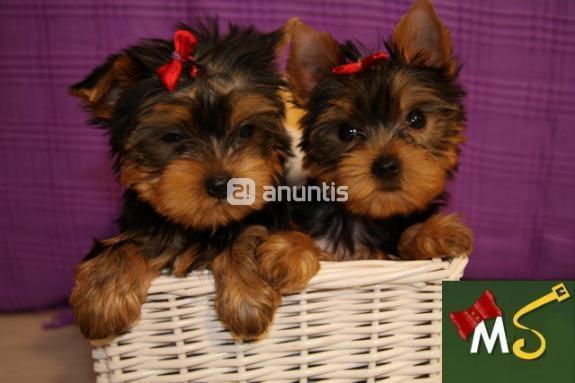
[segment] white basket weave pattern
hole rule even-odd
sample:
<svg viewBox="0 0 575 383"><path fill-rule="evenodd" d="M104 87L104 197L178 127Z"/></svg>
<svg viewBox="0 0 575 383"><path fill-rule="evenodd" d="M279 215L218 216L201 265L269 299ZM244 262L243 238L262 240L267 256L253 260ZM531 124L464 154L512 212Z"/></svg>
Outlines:
<svg viewBox="0 0 575 383"><path fill-rule="evenodd" d="M391 382L441 382L441 281L459 279L467 262L465 257L450 261L416 261L408 262L386 261L324 262L321 270L303 293L284 297L270 333L262 340L250 343L235 342L227 331L223 330L213 311L213 282L210 273L195 273L184 279L163 276L154 281L142 310L142 319L131 331L117 338L110 344L92 351L99 382L295 382L327 381L332 382L380 381Z"/></svg>

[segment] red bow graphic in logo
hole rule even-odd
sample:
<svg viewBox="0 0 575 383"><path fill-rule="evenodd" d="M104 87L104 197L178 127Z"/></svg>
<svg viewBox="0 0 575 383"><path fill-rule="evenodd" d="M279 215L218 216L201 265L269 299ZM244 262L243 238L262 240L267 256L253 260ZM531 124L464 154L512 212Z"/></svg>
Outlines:
<svg viewBox="0 0 575 383"><path fill-rule="evenodd" d="M389 55L385 52L377 52L363 58L356 62L337 66L332 69L332 73L339 75L347 75L362 72L375 65L381 62L389 59Z"/></svg>
<svg viewBox="0 0 575 383"><path fill-rule="evenodd" d="M197 39L190 31L184 30L177 30L174 34L173 40L175 49L172 55L172 60L169 62L161 66L157 71L158 76L166 88L171 92L175 87L180 77L185 62L189 61L193 63L194 59L192 55L197 43ZM198 71L197 66L193 64L189 74L191 77L195 77Z"/></svg>
<svg viewBox="0 0 575 383"><path fill-rule="evenodd" d="M495 299L493 295L489 290L485 290L477 301L470 307L463 311L450 313L451 320L455 325L461 338L467 341L468 336L474 331L475 327L485 320L495 318L502 315L502 312L495 302Z"/></svg>

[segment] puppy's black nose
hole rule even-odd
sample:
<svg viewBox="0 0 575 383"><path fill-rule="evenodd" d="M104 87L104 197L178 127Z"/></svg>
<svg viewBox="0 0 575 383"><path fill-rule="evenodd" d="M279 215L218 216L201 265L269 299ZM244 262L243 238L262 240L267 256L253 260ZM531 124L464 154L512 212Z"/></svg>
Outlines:
<svg viewBox="0 0 575 383"><path fill-rule="evenodd" d="M394 178L398 176L401 170L401 165L400 161L396 156L392 155L384 155L375 160L372 165L372 173L378 177L385 180L389 180Z"/></svg>
<svg viewBox="0 0 575 383"><path fill-rule="evenodd" d="M219 199L225 199L227 196L227 183L230 177L226 175L218 175L208 178L205 182L205 187L208 194L213 197Z"/></svg>

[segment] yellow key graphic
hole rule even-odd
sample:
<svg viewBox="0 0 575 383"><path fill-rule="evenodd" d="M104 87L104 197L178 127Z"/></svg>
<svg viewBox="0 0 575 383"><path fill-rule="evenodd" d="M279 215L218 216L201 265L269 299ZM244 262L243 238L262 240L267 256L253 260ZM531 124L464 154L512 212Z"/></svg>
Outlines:
<svg viewBox="0 0 575 383"><path fill-rule="evenodd" d="M537 309L542 306L555 301L561 302L571 297L564 283L560 283L552 288L550 293L547 294L528 304L515 313L513 319L513 323L517 328L530 331L540 340L540 345L538 349L532 352L523 351L525 344L525 339L521 338L514 342L513 347L513 353L518 357L525 360L531 360L539 358L542 355L546 348L546 339L541 333L533 329L531 329L519 323L519 319L526 314Z"/></svg>

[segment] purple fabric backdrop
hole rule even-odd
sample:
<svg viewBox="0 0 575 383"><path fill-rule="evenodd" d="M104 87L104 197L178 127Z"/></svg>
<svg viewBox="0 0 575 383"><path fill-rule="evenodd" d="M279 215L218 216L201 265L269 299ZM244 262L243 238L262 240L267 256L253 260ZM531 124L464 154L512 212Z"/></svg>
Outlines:
<svg viewBox="0 0 575 383"><path fill-rule="evenodd" d="M103 134L82 122L87 118L66 91L67 86L82 78L107 55L144 37L170 37L173 24L203 15L217 15L223 20L254 24L264 29L279 27L288 17L297 15L314 26L332 31L339 38L355 38L373 47L380 36L388 36L399 16L409 7L410 0L307 1L233 0L171 1L12 1L0 3L0 232L0 309L9 310L42 306L64 300L71 287L73 265L81 259L91 245L91 238L113 234L113 220L117 212L120 192L112 177ZM575 278L575 2L560 0L435 0L437 12L452 31L457 52L464 62L463 81L468 91L469 141L465 148L460 172L453 186L452 210L461 211L476 233L476 248L466 275L470 278Z"/></svg>

